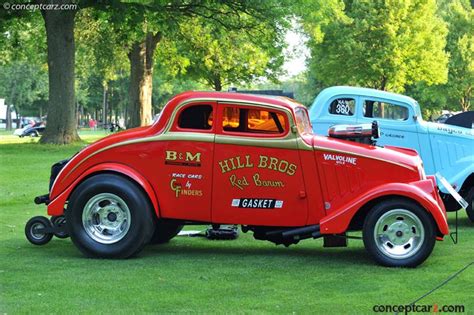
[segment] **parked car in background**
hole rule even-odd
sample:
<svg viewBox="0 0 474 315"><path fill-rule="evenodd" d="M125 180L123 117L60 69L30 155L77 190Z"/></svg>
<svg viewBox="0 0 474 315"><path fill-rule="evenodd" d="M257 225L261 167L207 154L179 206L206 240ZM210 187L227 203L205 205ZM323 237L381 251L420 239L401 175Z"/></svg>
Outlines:
<svg viewBox="0 0 474 315"><path fill-rule="evenodd" d="M419 153L424 163L425 170L429 174L434 174L438 172L465 198L469 205L466 209L470 219L474 222L473 200L474 196L474 134L472 129L455 126L424 121L417 101L407 96L373 89L342 86L335 86L323 90L316 98L309 111L314 133L327 136L329 127L339 124L353 124L368 123L376 120L380 128L380 137L376 143L383 146L387 145L414 149ZM440 185L441 195L448 211L457 211L460 207L445 187Z"/></svg>
<svg viewBox="0 0 474 315"><path fill-rule="evenodd" d="M452 116L448 118L445 122L446 124L451 125L459 126L461 127L473 129L474 127L474 111L467 111Z"/></svg>
<svg viewBox="0 0 474 315"><path fill-rule="evenodd" d="M439 123L445 123L446 120L454 115L453 113L446 113L441 115L435 119L434 118L434 122Z"/></svg>
<svg viewBox="0 0 474 315"><path fill-rule="evenodd" d="M42 122L37 122L32 126L28 126L24 128L15 130L14 134L19 136L20 138L23 137L39 137L44 132L45 128L45 124Z"/></svg>

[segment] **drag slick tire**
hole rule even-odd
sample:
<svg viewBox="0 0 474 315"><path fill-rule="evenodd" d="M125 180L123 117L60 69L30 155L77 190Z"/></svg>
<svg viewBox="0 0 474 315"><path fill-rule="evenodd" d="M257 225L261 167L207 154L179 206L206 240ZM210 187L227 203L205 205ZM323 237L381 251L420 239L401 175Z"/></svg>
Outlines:
<svg viewBox="0 0 474 315"><path fill-rule="evenodd" d="M363 238L365 247L371 256L381 265L392 267L415 267L422 263L431 253L434 247L436 236L436 231L435 222L427 211L414 202L403 199L388 199L374 206L365 219L363 230Z"/></svg>
<svg viewBox="0 0 474 315"><path fill-rule="evenodd" d="M52 239L53 235L52 233L44 232L40 232L36 230L50 228L52 227L50 220L48 218L41 216L37 216L30 219L27 223L25 227L25 235L30 243L37 245L44 245L48 243Z"/></svg>
<svg viewBox="0 0 474 315"><path fill-rule="evenodd" d="M68 208L66 212L66 220L69 234L74 244L87 256L101 258L127 258L137 254L149 241L153 232L153 209L147 196L137 184L120 175L106 173L93 176L83 181L74 191L69 199Z"/></svg>
<svg viewBox="0 0 474 315"><path fill-rule="evenodd" d="M163 220L157 220L155 224L155 230L153 235L150 241L150 244L161 244L169 242L173 238L182 230L183 226L177 223L171 221Z"/></svg>

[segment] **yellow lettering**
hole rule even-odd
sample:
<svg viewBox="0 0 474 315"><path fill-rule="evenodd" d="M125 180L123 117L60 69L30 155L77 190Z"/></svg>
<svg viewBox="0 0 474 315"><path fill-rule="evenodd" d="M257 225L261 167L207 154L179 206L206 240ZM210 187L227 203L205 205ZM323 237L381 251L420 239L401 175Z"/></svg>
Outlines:
<svg viewBox="0 0 474 315"><path fill-rule="evenodd" d="M228 160L223 160L225 161L219 161L219 164L221 168L221 172L224 173L229 172L227 171L231 171L231 170L228 164Z"/></svg>
<svg viewBox="0 0 474 315"><path fill-rule="evenodd" d="M258 166L258 168L265 168L267 167L268 157L264 156L261 155L260 158Z"/></svg>
<svg viewBox="0 0 474 315"><path fill-rule="evenodd" d="M176 181L176 179L172 179L170 182L170 186L171 188L175 193L176 198L178 198L181 192L181 186L179 184L175 185Z"/></svg>
<svg viewBox="0 0 474 315"><path fill-rule="evenodd" d="M288 168L287 174L291 176L295 174L297 167L298 166L294 164L290 164Z"/></svg>
<svg viewBox="0 0 474 315"><path fill-rule="evenodd" d="M250 162L250 156L248 155L245 156L246 160L246 165L244 166L248 168L253 167L253 163Z"/></svg>
<svg viewBox="0 0 474 315"><path fill-rule="evenodd" d="M200 162L201 160L201 153L199 152L194 154L194 155L190 152L186 152L186 161L193 161Z"/></svg>
<svg viewBox="0 0 474 315"><path fill-rule="evenodd" d="M281 160L278 167L278 171L283 172L281 173L285 173L287 171L289 164L287 161L283 160Z"/></svg>
<svg viewBox="0 0 474 315"><path fill-rule="evenodd" d="M277 158L271 157L270 158L270 162L268 168L276 171L277 169L277 164L279 160Z"/></svg>
<svg viewBox="0 0 474 315"><path fill-rule="evenodd" d="M175 151L166 151L166 160L176 160L177 158L177 152Z"/></svg>

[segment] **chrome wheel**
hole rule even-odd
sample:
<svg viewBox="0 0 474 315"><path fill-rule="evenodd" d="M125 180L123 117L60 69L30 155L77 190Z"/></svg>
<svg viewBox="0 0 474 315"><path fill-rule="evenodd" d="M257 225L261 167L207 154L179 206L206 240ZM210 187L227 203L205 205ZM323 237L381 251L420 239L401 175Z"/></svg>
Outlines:
<svg viewBox="0 0 474 315"><path fill-rule="evenodd" d="M395 209L387 212L380 217L375 224L374 233L374 237L376 245L382 253L391 258L396 259L406 259L416 254L420 249L425 238L425 229L420 219L413 212L403 209Z"/></svg>
<svg viewBox="0 0 474 315"><path fill-rule="evenodd" d="M44 229L47 227L41 222L35 222L37 223L33 223L30 228L30 233L31 237L35 240L41 240L45 238L46 234L47 233L42 232L38 232L36 231Z"/></svg>
<svg viewBox="0 0 474 315"><path fill-rule="evenodd" d="M112 244L121 240L127 233L130 227L131 221L131 213L126 203L117 195L110 193L100 193L89 200L84 207L82 218L83 227L88 235L94 240L102 244Z"/></svg>

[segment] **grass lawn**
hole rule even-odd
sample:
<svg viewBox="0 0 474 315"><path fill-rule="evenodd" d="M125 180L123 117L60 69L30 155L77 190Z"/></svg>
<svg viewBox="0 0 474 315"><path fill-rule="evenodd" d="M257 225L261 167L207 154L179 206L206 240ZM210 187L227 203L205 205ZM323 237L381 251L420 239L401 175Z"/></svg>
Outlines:
<svg viewBox="0 0 474 315"><path fill-rule="evenodd" d="M47 245L40 247L32 245L24 237L24 225L31 216L46 214L45 207L33 204L33 197L47 192L50 167L52 163L70 156L80 149L82 144L61 147L36 144L37 139L19 139L5 132L0 132L0 313L174 313L310 313L333 314L371 314L375 304L409 304L474 260L474 228L464 213L460 214L460 242L456 246L447 238L442 242L437 242L433 253L424 264L415 269L386 268L375 265L364 249L361 241L350 239L348 248L334 249L323 249L321 240L307 240L288 248L253 239L251 233L243 234L235 241L210 241L203 238L176 237L167 245L149 246L136 258L127 260L104 260L84 258L68 239L63 240L55 238ZM474 264L450 282L419 302L427 305L463 304L467 314L474 314ZM106 134L86 131L80 134L88 143ZM452 224L454 216L450 214Z"/></svg>

